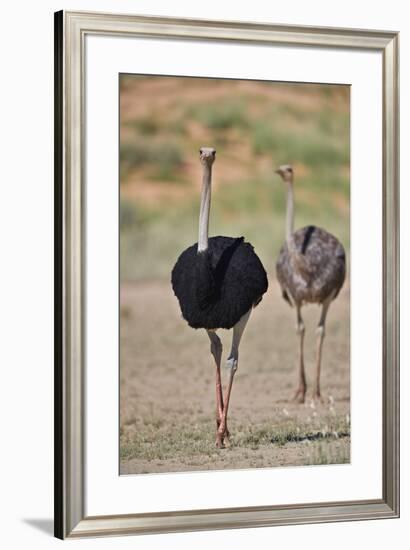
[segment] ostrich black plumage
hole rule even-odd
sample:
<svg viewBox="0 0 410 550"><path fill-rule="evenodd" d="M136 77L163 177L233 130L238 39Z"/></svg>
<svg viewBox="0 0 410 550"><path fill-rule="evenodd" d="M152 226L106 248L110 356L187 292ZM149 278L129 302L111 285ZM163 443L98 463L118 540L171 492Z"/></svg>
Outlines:
<svg viewBox="0 0 410 550"><path fill-rule="evenodd" d="M239 347L240 341L251 311L261 300L268 287L266 271L250 244L245 242L243 237L236 238L221 236L208 238L209 217L211 198L211 184L212 168L216 153L215 149L203 147L200 151L200 159L203 169L202 190L199 223L199 241L185 250L179 257L172 271L172 287L179 302L183 318L195 329L202 328L206 330L211 343L211 352L214 358L216 367L216 400L217 404L216 417L217 428L216 445L220 448L229 442L229 432L227 426L227 414L234 375L238 367ZM233 335L231 351L227 361L229 372L228 386L223 397L220 368L222 353L222 344L216 333L219 328L229 329L233 328Z"/></svg>
<svg viewBox="0 0 410 550"><path fill-rule="evenodd" d="M315 387L313 395L315 399L321 400L320 383L320 376L323 340L325 335L325 326L326 318L330 304L337 296L344 283L346 268L346 260L344 248L338 239L323 229L312 225L294 231L294 207L293 190L294 176L292 167L288 165L283 165L276 171L287 185L287 194L286 241L280 251L276 266L277 277L285 300L291 305L295 305L297 317L297 330L300 340L298 379L298 386L294 398L298 402L303 403L305 399L306 387L303 346L305 329L301 313L301 308L304 303L316 303L321 304L322 308L317 331L317 351Z"/></svg>

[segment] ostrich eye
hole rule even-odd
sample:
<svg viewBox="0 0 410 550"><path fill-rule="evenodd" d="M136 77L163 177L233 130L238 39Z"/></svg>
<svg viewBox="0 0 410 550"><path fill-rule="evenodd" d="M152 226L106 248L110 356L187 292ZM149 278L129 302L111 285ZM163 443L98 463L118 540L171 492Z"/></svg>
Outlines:
<svg viewBox="0 0 410 550"><path fill-rule="evenodd" d="M202 154L203 150L202 152L202 149L199 149L199 153Z"/></svg>
<svg viewBox="0 0 410 550"><path fill-rule="evenodd" d="M212 153L215 158L216 152L217 151L213 151Z"/></svg>

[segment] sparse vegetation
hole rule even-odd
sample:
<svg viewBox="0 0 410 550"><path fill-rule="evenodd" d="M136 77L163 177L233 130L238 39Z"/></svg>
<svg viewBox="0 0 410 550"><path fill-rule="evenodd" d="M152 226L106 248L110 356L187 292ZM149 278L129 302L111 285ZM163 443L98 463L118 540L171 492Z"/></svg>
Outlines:
<svg viewBox="0 0 410 550"><path fill-rule="evenodd" d="M269 264L282 242L285 197L283 187L272 171L278 164L293 162L297 179L296 194L296 224L300 226L313 222L326 227L349 248L349 131L348 90L330 86L300 85L300 97L292 86L281 84L247 83L245 92L237 81L217 82L215 89L210 81L198 81L189 78L175 79L174 95L167 91L171 101L165 103L159 83L158 92L154 92L155 79L124 77L126 81L122 85L123 92L144 99L144 108L135 115L124 113L121 119L120 171L122 206L126 201L137 206L138 216L148 220L144 225L123 224L121 234L121 278L128 280L139 280L152 277L167 278L171 266L184 246L191 243L196 231L199 185L197 150L201 144L216 144L215 185L211 217L211 234L245 235L254 244L260 257ZM135 253L130 255L126 252L137 248L144 261L135 261ZM203 91L209 87L209 95L204 100ZM214 89L218 92L217 98L210 100ZM145 83L150 89L143 96Z"/></svg>
<svg viewBox="0 0 410 550"><path fill-rule="evenodd" d="M120 149L120 157L122 181L126 180L128 173L132 170L149 167L149 177L161 180L174 181L176 172L183 162L183 156L181 148L176 143L163 140L145 139L139 138L126 142Z"/></svg>
<svg viewBox="0 0 410 550"><path fill-rule="evenodd" d="M188 118L191 117L205 126L206 128L214 130L226 130L235 128L244 129L248 127L249 122L245 104L231 99L221 102L198 104L187 109L186 114Z"/></svg>
<svg viewBox="0 0 410 550"><path fill-rule="evenodd" d="M248 457L257 456L255 452L263 453L258 456L263 459L267 453L275 454L290 445L301 444L305 446L305 458L302 463L306 465L317 464L342 464L350 461L349 441L350 437L350 427L344 416L333 417L319 417L312 423L300 423L296 417L283 422L259 424L255 426L251 424L234 424L234 435L228 452L234 453L237 449ZM218 453L213 436L213 424L208 417L199 416L193 424L187 416L185 423L178 427L159 418L147 418L135 420L136 429L131 431L133 435L125 435L126 429L122 431L120 456L122 460L159 461L179 460L183 464L200 464L204 457L211 457ZM311 431L320 425L319 431Z"/></svg>
<svg viewBox="0 0 410 550"><path fill-rule="evenodd" d="M329 344L325 350L326 366L323 370L323 392L327 399L325 404L315 404L309 400L303 407L286 401L293 395L297 361L293 317L272 283L261 305L252 314L253 318L245 334L240 366L236 375L231 404L233 413L229 426L233 445L227 450L217 451L214 439L214 368L208 352L208 340L203 331L193 331L181 320L177 304L167 281L124 283L121 288L121 369L121 423L120 446L122 473L129 473L278 466L346 462L349 458L350 437L349 396L349 300L348 289L344 288L334 306L328 325L327 336ZM312 379L314 369L315 339L306 339L306 361L308 381ZM306 307L305 320L307 333L312 333L317 323L317 309ZM224 350L223 363L230 345L229 331L220 331Z"/></svg>
<svg viewBox="0 0 410 550"><path fill-rule="evenodd" d="M254 154L268 154L281 163L300 163L311 169L319 170L319 179L323 168L331 167L337 173L336 167L348 165L349 159L349 140L346 139L348 128L339 134L338 129L333 127L332 122L326 125L322 122L332 117L329 113L327 117L318 117L315 124L309 124L296 130L283 125L278 127L273 121L261 120L256 122L253 129L252 143Z"/></svg>
<svg viewBox="0 0 410 550"><path fill-rule="evenodd" d="M277 84L271 83L125 76L121 78L120 177L121 373L121 401L120 452L122 473L347 463L350 459L349 388L349 334L348 283L342 291L329 319L323 387L334 393L335 403L314 407L283 404L293 391L296 361L294 319L277 292L273 263L284 239L285 191L274 170L279 164L292 162L295 169L296 227L313 223L324 227L339 238L349 254L349 87ZM198 150L201 145L217 146L210 230L211 235L245 236L253 245L269 273L270 288L247 331L232 398L235 414L231 425L232 447L221 452L215 449L213 412L214 402L213 372L209 358L207 336L191 330L182 322L169 285L170 272L179 253L196 240L198 217L200 181ZM306 330L313 330L319 312L314 308L306 308ZM308 377L314 362L314 339L306 340ZM223 353L230 346L226 339Z"/></svg>
<svg viewBox="0 0 410 550"><path fill-rule="evenodd" d="M346 444L345 440L340 440L332 444L328 441L323 443L317 443L316 445L312 445L308 450L306 457L305 465L319 465L342 464L350 463L350 444Z"/></svg>

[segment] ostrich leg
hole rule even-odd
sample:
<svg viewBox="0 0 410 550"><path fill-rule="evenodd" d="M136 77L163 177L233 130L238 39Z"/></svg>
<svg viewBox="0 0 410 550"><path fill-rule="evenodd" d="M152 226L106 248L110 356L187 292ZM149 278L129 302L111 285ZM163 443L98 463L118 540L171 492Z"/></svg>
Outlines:
<svg viewBox="0 0 410 550"><path fill-rule="evenodd" d="M301 306L297 303L297 322L296 329L300 339L299 360L298 379L299 377L298 387L292 401L299 403L304 403L305 399L306 389L306 383L304 363L304 342L305 328L303 320L301 314Z"/></svg>
<svg viewBox="0 0 410 550"><path fill-rule="evenodd" d="M223 402L222 386L221 379L220 366L222 354L222 344L220 340L215 331L207 330L208 336L211 342L211 352L215 360L216 370L216 419L217 431L218 429L222 418L224 405Z"/></svg>
<svg viewBox="0 0 410 550"><path fill-rule="evenodd" d="M225 394L223 414L217 433L217 446L222 447L225 441L229 444L229 434L227 430L227 419L230 397L234 375L238 367L239 347L240 341L249 318L251 311L250 309L238 322L233 329L233 334L231 351L227 361L227 367L229 370L229 377L228 386Z"/></svg>
<svg viewBox="0 0 410 550"><path fill-rule="evenodd" d="M320 401L323 401L321 396L320 389L320 381L321 363L323 342L325 334L325 325L327 313L331 302L333 298L333 293L322 303L322 309L320 318L319 323L317 329L317 349L316 376L315 387L313 395L313 398Z"/></svg>

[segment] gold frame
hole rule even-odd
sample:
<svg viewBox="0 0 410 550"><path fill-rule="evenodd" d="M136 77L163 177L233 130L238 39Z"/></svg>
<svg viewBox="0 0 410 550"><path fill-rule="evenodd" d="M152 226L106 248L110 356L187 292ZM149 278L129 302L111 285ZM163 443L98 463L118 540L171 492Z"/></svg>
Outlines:
<svg viewBox="0 0 410 550"><path fill-rule="evenodd" d="M55 536L60 538L205 530L399 517L399 250L398 33L351 29L323 28L151 17L81 12L57 12L55 16L55 432ZM313 47L364 49L379 52L383 58L383 245L383 497L379 500L322 503L284 506L250 507L90 517L86 517L84 511L84 427L84 255L83 238L84 216L83 200L84 64L84 39L87 34L112 35L188 40L231 41L258 44L307 45Z"/></svg>

